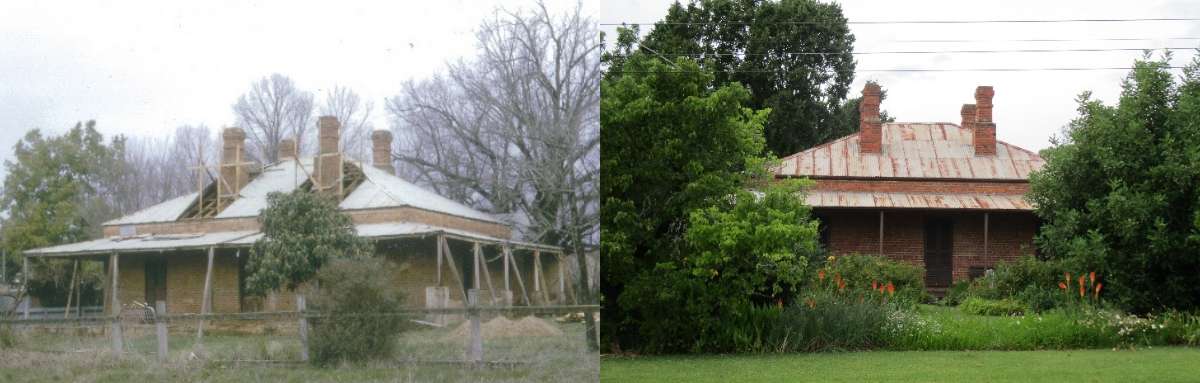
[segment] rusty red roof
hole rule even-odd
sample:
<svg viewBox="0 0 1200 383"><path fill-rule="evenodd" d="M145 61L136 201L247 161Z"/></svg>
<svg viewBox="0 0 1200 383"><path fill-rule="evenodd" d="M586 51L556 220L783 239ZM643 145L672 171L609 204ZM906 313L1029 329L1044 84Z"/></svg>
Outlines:
<svg viewBox="0 0 1200 383"><path fill-rule="evenodd" d="M1022 195L1006 194L958 193L910 193L888 192L854 192L813 190L806 193L806 204L815 207L866 208L881 208L896 209L912 208L923 209L990 210L1031 211L1033 207Z"/></svg>
<svg viewBox="0 0 1200 383"><path fill-rule="evenodd" d="M972 131L951 123L887 123L882 125L882 153L860 153L858 132L784 158L776 174L786 176L951 179L1011 180L1027 180L1030 172L1041 167L1045 162L1035 153L998 140L995 155L975 155L972 143Z"/></svg>

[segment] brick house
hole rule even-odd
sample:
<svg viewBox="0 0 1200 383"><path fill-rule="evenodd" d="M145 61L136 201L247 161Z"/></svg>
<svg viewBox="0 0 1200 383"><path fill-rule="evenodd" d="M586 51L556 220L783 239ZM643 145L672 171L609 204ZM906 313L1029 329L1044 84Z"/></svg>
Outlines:
<svg viewBox="0 0 1200 383"><path fill-rule="evenodd" d="M340 123L333 117L319 118L319 153L311 158L298 158L293 140L283 140L278 161L265 166L245 161L245 132L236 127L222 131L222 152L215 182L197 182L199 190L105 223L101 239L25 251L25 257L46 257L103 263L108 276L105 282L105 313L118 306L130 311L130 303L166 301L168 312L178 313L288 310L296 306L292 293L283 291L256 298L244 293L245 266L250 246L260 237L258 215L265 206L268 193L302 189L325 194L339 200L339 209L351 217L358 235L373 240L377 253L396 264L397 288L405 291L409 305L437 308L462 306L470 290L477 290L482 304L532 305L566 301L571 292L560 248L514 240L511 224L431 192L395 176L392 164L392 134L386 130L372 133L374 166L343 158L338 150Z"/></svg>
<svg viewBox="0 0 1200 383"><path fill-rule="evenodd" d="M1035 251L1032 241L1039 223L1024 195L1029 189L1028 175L1045 163L1036 153L996 140L996 126L992 118L994 90L989 85L976 88L975 103L961 106L962 123L881 123L879 118L880 88L875 84L865 86L860 107L861 131L784 158L775 173L777 178L805 177L816 181L806 200L822 223L821 241L834 254L878 254L920 265L926 270L926 285L933 293L941 292L953 282L981 274L1001 260L1011 260Z"/></svg>

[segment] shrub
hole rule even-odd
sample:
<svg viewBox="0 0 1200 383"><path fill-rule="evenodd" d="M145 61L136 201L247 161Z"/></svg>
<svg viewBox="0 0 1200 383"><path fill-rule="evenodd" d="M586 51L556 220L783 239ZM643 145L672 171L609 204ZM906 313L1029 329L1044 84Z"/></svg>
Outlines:
<svg viewBox="0 0 1200 383"><path fill-rule="evenodd" d="M938 303L949 306L955 306L960 304L964 300L970 296L970 289L973 282L969 280L961 280L953 283L947 291L946 294Z"/></svg>
<svg viewBox="0 0 1200 383"><path fill-rule="evenodd" d="M852 297L863 296L881 296L880 288L885 288L890 282L893 292L884 291L889 298L889 302L910 306L921 302L924 294L924 273L922 268L908 263L879 256L853 255L831 256L820 261L818 272L810 273L808 290L842 291Z"/></svg>
<svg viewBox="0 0 1200 383"><path fill-rule="evenodd" d="M975 297L969 297L963 301L959 307L965 313L979 315L1002 316L1015 315L1019 315L1023 314L1025 307L1022 303L1010 299L992 300Z"/></svg>
<svg viewBox="0 0 1200 383"><path fill-rule="evenodd" d="M1058 288L1058 282L1062 282L1064 272L1071 269L1061 261L1043 261L1030 256L1024 256L1012 262L1002 262L997 264L992 273L966 283L965 291L955 291L954 303L962 303L968 296L994 300L1008 299L1022 303L1032 312L1042 312L1068 304L1072 300ZM964 288L956 285L952 290Z"/></svg>
<svg viewBox="0 0 1200 383"><path fill-rule="evenodd" d="M379 258L360 259L335 259L316 273L317 288L311 290L311 308L332 317L312 320L312 329L309 342L312 362L319 366L327 366L345 362L360 362L369 359L387 358L395 350L396 338L406 327L406 318L392 315L371 315L385 313L400 307L404 297L395 287L391 265Z"/></svg>

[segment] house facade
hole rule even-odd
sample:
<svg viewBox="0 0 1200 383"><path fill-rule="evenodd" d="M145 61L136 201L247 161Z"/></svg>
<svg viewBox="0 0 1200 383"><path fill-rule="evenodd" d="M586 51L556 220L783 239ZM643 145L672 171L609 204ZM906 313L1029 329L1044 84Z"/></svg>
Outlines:
<svg viewBox="0 0 1200 383"><path fill-rule="evenodd" d="M351 217L358 235L372 240L377 254L394 263L396 287L405 293L408 305L434 308L461 307L473 289L482 305L535 305L567 301L570 288L561 248L514 240L511 225L497 218L424 189L397 177L392 166L392 133L383 130L372 133L374 166L344 158L338 149L341 124L333 117L319 118L319 152L311 158L299 158L293 139L282 142L278 162L262 165L245 160L245 133L236 127L223 130L221 163L210 167L197 166L198 174L213 173L212 181L198 175L196 191L103 224L104 238L26 251L23 256L103 263L105 272L105 313L137 311L133 302L165 302L169 313L188 313L273 311L294 309L296 301L292 292L279 291L260 297L245 294L246 263L251 245L262 237L258 217L270 193L303 190L320 193L338 201L339 210Z"/></svg>
<svg viewBox="0 0 1200 383"><path fill-rule="evenodd" d="M995 139L997 127L993 120L993 88L987 85L976 88L975 103L961 106L962 123L880 123L879 112L881 89L874 83L865 85L860 106L860 131L782 159L776 178L806 177L816 182L805 198L822 224L821 241L834 254L877 254L923 266L927 288L938 294L954 282L982 274L997 263L1035 253L1033 239L1039 224L1025 195L1029 189L1028 175L1045 164L1038 154Z"/></svg>

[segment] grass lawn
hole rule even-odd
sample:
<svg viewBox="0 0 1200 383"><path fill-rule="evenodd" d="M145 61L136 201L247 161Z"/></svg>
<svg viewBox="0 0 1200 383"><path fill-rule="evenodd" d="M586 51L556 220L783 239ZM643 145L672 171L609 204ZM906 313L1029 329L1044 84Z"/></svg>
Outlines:
<svg viewBox="0 0 1200 383"><path fill-rule="evenodd" d="M1200 380L1200 348L1156 347L1148 349L1114 351L1110 349L1051 351L932 351L870 352L684 357L604 357L601 363L603 382L727 382L822 381L845 382L880 381L903 382L912 381L933 382L950 381L1075 382L1119 382L1142 381L1165 382L1194 382Z"/></svg>

